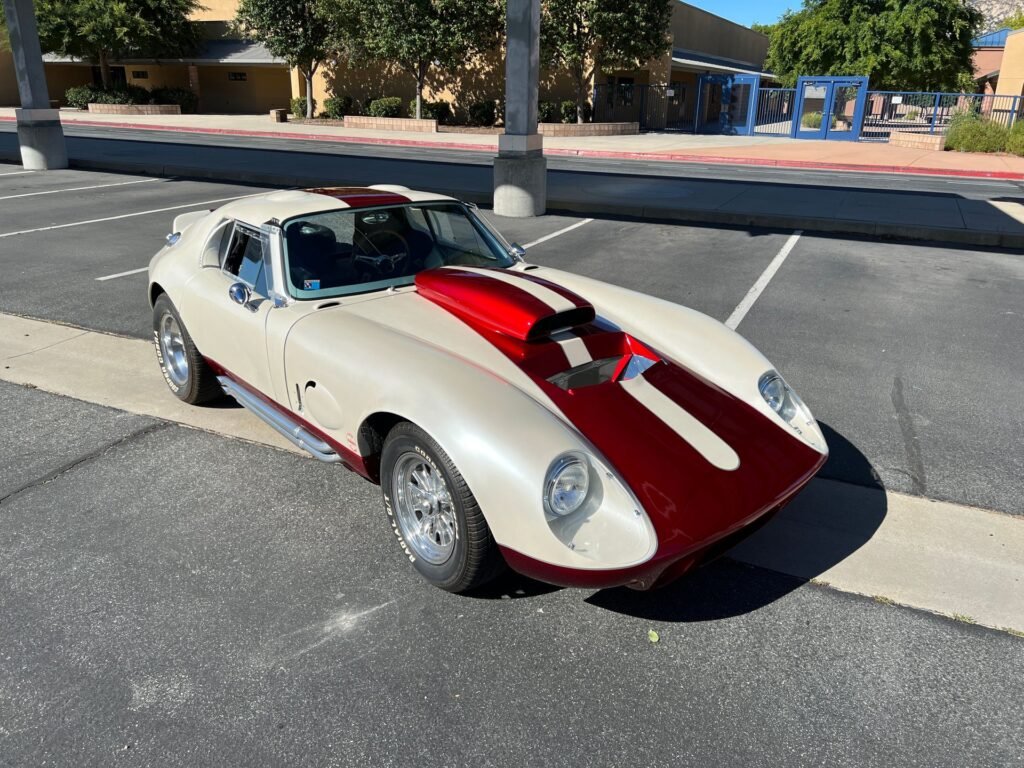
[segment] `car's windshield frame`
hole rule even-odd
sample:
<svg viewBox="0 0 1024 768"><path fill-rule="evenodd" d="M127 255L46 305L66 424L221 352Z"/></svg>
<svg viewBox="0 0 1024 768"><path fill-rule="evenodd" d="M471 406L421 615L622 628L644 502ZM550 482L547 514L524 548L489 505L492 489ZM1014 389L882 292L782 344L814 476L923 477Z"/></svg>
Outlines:
<svg viewBox="0 0 1024 768"><path fill-rule="evenodd" d="M317 217L348 213L354 216L360 216L377 211L401 209L429 209L433 207L456 208L464 215L478 236L489 249L494 260L493 267L508 268L520 261L503 238L468 205L456 200L436 199L438 200L415 201L363 207L341 207L300 214L287 218L280 224L284 281L289 297L296 301L319 301L378 292L413 285L416 273L362 283L311 290L305 290L295 285L292 280L290 256L287 239L288 227L297 221L310 221L314 223ZM429 217L423 215L436 245L438 238Z"/></svg>

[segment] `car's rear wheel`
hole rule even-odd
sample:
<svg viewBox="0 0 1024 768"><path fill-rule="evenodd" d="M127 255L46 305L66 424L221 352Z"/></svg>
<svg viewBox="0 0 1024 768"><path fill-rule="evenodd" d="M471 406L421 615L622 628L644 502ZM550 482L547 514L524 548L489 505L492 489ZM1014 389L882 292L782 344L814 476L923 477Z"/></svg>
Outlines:
<svg viewBox="0 0 1024 768"><path fill-rule="evenodd" d="M430 436L414 424L403 422L393 428L384 443L381 464L381 484L386 512L402 551L421 575L436 586L451 592L464 592L481 586L494 578L505 566L481 511L470 489L450 458Z"/></svg>
<svg viewBox="0 0 1024 768"><path fill-rule="evenodd" d="M187 403L198 404L212 400L220 396L222 392L215 374L197 350L175 307L166 294L161 294L154 303L153 316L154 343L160 368L168 387L178 398Z"/></svg>

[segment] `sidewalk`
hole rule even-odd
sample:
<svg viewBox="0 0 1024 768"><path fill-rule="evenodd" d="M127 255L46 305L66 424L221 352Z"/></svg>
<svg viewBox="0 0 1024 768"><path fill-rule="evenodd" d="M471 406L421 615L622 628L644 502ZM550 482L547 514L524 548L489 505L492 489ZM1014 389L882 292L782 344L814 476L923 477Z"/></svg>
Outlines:
<svg viewBox="0 0 1024 768"><path fill-rule="evenodd" d="M546 155L769 167L1024 180L1024 157L933 151L892 147L885 143L809 141L774 137L708 136L667 133L652 133L628 136L586 137L547 137L544 141ZM497 153L497 135L452 132L426 133L372 130L290 123L273 123L265 115L219 115L133 116L97 115L64 108L60 113L64 124L150 130L167 130L201 133L448 149ZM14 120L14 108L0 108L0 121Z"/></svg>

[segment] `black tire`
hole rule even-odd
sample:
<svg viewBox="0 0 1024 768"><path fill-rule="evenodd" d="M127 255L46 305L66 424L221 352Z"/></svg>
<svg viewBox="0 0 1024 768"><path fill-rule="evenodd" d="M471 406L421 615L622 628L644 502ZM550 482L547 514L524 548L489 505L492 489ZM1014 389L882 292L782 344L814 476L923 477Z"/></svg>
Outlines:
<svg viewBox="0 0 1024 768"><path fill-rule="evenodd" d="M473 590L492 580L505 569L505 564L477 502L461 474L441 447L424 431L410 422L401 422L392 429L385 440L381 462L381 485L385 510L394 535L404 555L427 581L444 590L457 593ZM400 462L415 454L439 476L450 499L455 521L455 538L445 562L433 563L425 560L415 542L408 540L395 505L401 502L395 490L395 474Z"/></svg>
<svg viewBox="0 0 1024 768"><path fill-rule="evenodd" d="M154 303L153 316L154 345L158 362L165 381L173 394L181 400L190 404L201 404L221 397L223 393L215 374L197 349L175 307L166 294L161 294ZM183 350L182 358L188 371L175 373L170 370L161 343L161 329L169 316L179 327Z"/></svg>

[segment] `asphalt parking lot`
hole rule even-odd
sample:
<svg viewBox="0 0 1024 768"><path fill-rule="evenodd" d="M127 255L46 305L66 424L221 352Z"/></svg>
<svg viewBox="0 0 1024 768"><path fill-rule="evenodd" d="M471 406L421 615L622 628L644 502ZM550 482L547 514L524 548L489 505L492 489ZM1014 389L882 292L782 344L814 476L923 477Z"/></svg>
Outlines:
<svg viewBox="0 0 1024 768"><path fill-rule="evenodd" d="M1009 764L1024 754L1019 708L1024 642L1013 636L884 604L725 560L660 593L586 593L512 580L475 599L448 595L424 586L389 546L376 489L341 470L267 448L0 382L0 666L0 764L279 764L360 765ZM1015 253L819 237L778 232L548 216L528 221L494 219L509 238L529 246L528 259L614 282L694 307L723 321L731 317L770 264L781 264L737 327L776 364L823 422L832 450L825 477L1024 516L1024 418L1019 383L1024 377L1024 257ZM143 269L178 213L261 190L244 185L75 171L28 174L0 163L0 311L143 339L151 335ZM663 636L655 646L646 637L652 626Z"/></svg>

